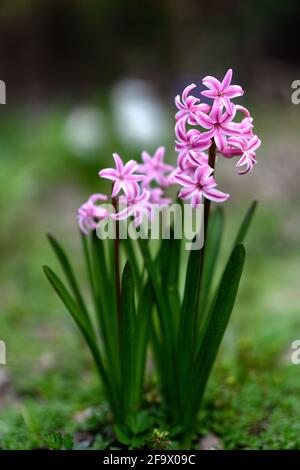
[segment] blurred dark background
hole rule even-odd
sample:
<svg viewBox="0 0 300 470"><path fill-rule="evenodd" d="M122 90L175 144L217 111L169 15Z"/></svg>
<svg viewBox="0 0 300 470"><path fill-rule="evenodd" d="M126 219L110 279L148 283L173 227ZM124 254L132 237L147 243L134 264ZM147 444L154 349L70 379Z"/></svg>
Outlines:
<svg viewBox="0 0 300 470"><path fill-rule="evenodd" d="M192 0L181 1L173 0L141 2L137 0L124 1L120 0L103 1L63 0L2 0L0 18L0 62L1 78L9 84L9 102L51 100L67 96L77 100L90 95L91 89L110 86L121 77L134 76L149 80L157 86L161 93L169 93L180 80L204 74L209 70L213 73L223 72L228 63L238 71L239 79L259 93L278 98L285 94L284 85L286 78L292 78L299 68L298 29L300 7L298 0L274 1L270 0L236 1L213 0L209 2Z"/></svg>

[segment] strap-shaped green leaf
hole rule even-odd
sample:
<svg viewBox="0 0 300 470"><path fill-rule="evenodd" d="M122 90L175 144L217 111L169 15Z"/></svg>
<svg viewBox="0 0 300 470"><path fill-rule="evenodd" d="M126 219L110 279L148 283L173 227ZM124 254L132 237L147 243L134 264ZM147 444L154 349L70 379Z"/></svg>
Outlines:
<svg viewBox="0 0 300 470"><path fill-rule="evenodd" d="M127 261L123 271L122 279L121 298L121 314L120 337L120 348L121 370L122 391L124 402L124 408L126 415L132 412L134 403L134 392L136 368L135 346L136 342L136 316L134 292L134 285L132 269L129 261Z"/></svg>
<svg viewBox="0 0 300 470"><path fill-rule="evenodd" d="M169 364L169 367L165 368L166 383L168 384L169 400L174 411L174 413L179 406L179 391L177 371L177 365L175 345L175 329L169 304L163 284L160 279L158 267L159 263L157 257L154 263L151 256L147 240L139 239L140 250L144 260L150 282L152 287L153 295L155 299L158 313L160 329L159 335L160 335L165 357L166 364Z"/></svg>
<svg viewBox="0 0 300 470"><path fill-rule="evenodd" d="M151 323L151 315L153 307L153 296L150 281L147 281L145 285L141 291L141 295L139 299L137 315L136 328L135 356L136 360L136 370L135 377L136 381L135 388L135 399L138 404L141 398L145 368L146 356L150 325Z"/></svg>
<svg viewBox="0 0 300 470"><path fill-rule="evenodd" d="M81 330L85 335L89 335L89 339L93 337L93 335L90 323L87 321L86 317L73 299L70 295L62 282L59 278L48 266L44 266L43 268L46 275L49 281L65 305L71 314L77 324Z"/></svg>
<svg viewBox="0 0 300 470"><path fill-rule="evenodd" d="M207 239L205 242L205 253L203 263L203 269L202 273L200 294L198 315L199 323L197 327L197 332L202 328L205 322L206 314L212 286L215 270L220 248L224 227L224 213L221 207L218 207L211 213L208 228L208 234Z"/></svg>
<svg viewBox="0 0 300 470"><path fill-rule="evenodd" d="M198 410L203 393L225 331L234 305L245 259L245 250L243 245L239 245L233 250L225 270L213 305L208 319L204 334L202 337L199 351L190 372L190 385L187 390L189 397L189 402L186 409L185 416L185 427L189 427L193 421L194 417Z"/></svg>
<svg viewBox="0 0 300 470"><path fill-rule="evenodd" d="M112 362L115 373L117 373L118 359L117 361L118 351L118 333L116 309L115 294L114 286L110 280L107 267L104 248L103 241L98 238L96 233L93 233L91 237L91 251L92 267L96 300L98 315L98 319L103 340L107 351L107 355L109 362Z"/></svg>
<svg viewBox="0 0 300 470"><path fill-rule="evenodd" d="M196 336L196 326L198 306L201 269L202 255L202 250L192 250L189 255L183 301L180 316L178 343L178 362L181 380L180 384L181 390L185 385L186 374L190 367L194 356Z"/></svg>
<svg viewBox="0 0 300 470"><path fill-rule="evenodd" d="M233 247L237 246L238 245L243 242L248 231L255 212L257 205L257 201L253 201L250 206L242 222L236 237Z"/></svg>
<svg viewBox="0 0 300 470"><path fill-rule="evenodd" d="M164 239L162 240L157 262L160 263L161 278L161 282L165 290L170 312L172 316L174 325L174 334L177 335L179 323L180 305L180 300L178 284L179 282L179 271L181 252L181 239L174 238L174 231L171 229L170 239Z"/></svg>
<svg viewBox="0 0 300 470"><path fill-rule="evenodd" d="M50 234L48 234L47 237L58 259L68 281L70 287L77 302L79 307L85 314L88 319L87 309L82 296L71 265L65 252L62 247L54 237Z"/></svg>
<svg viewBox="0 0 300 470"><path fill-rule="evenodd" d="M109 374L106 372L97 343L96 338L81 310L70 295L62 282L59 278L48 266L44 266L43 269L50 283L61 299L78 326L89 347L103 382L106 392L107 398L117 419L122 420L122 410L118 401L118 397L116 395L116 389L112 383Z"/></svg>

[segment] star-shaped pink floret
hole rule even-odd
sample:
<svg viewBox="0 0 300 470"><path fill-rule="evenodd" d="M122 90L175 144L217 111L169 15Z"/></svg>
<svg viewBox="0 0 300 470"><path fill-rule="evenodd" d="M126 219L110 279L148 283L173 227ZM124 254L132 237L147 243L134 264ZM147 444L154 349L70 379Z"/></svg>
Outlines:
<svg viewBox="0 0 300 470"><path fill-rule="evenodd" d="M163 186L166 181L166 173L171 171L175 168L171 165L164 163L165 148L161 145L156 151L152 157L148 152L144 151L142 153L142 159L144 163L138 166L138 171L145 174L145 178L142 185L146 186L152 181L156 181L158 184Z"/></svg>
<svg viewBox="0 0 300 470"><path fill-rule="evenodd" d="M115 162L116 168L109 168L99 171L99 176L114 181L113 190L111 194L112 198L116 197L122 189L128 198L133 198L138 192L139 188L137 182L144 179L143 175L134 174L138 167L138 163L134 160L130 160L124 165L122 160L120 156L116 153L114 153L113 156Z"/></svg>
<svg viewBox="0 0 300 470"><path fill-rule="evenodd" d="M195 84L191 84L184 89L181 98L179 94L175 98L175 104L179 111L175 114L176 121L182 119L186 120L189 124L193 125L197 124L195 118L195 114L200 111L207 113L210 109L209 105L205 103L200 103L200 99L188 94L197 86Z"/></svg>
<svg viewBox="0 0 300 470"><path fill-rule="evenodd" d="M184 173L175 175L175 178L178 183L185 187L179 192L179 197L183 199L191 199L191 203L193 207L199 207L202 201L203 197L212 201L217 202L224 202L230 197L229 194L224 193L216 189L217 185L212 175L213 171L211 167L207 165L203 165L198 167L192 176L189 176Z"/></svg>
<svg viewBox="0 0 300 470"><path fill-rule="evenodd" d="M202 112L197 114L197 121L203 128L208 129L213 132L213 135L218 151L222 152L226 145L226 136L239 135L245 131L244 127L240 124L233 125L232 120L234 119L236 112L236 107L231 104L230 112L226 111L222 111L222 107L213 108L209 115Z"/></svg>
<svg viewBox="0 0 300 470"><path fill-rule="evenodd" d="M149 190L150 194L150 198L149 200L151 204L158 205L169 205L172 201L172 199L164 196L164 193L162 188L155 187L157 188L150 188Z"/></svg>
<svg viewBox="0 0 300 470"><path fill-rule="evenodd" d="M82 232L86 235L92 230L96 229L98 222L108 217L109 213L107 209L105 209L98 205L99 202L107 201L107 196L102 194L94 194L79 208L77 216L79 227Z"/></svg>
<svg viewBox="0 0 300 470"><path fill-rule="evenodd" d="M221 82L214 77L210 76L206 76L201 82L210 90L206 90L201 93L204 96L214 99L214 106L224 105L227 111L230 112L231 102L230 104L230 99L243 95L244 93L243 89L237 85L231 85L232 75L232 69L229 69Z"/></svg>
<svg viewBox="0 0 300 470"><path fill-rule="evenodd" d="M211 131L206 133L202 133L196 129L190 129L186 132L186 124L184 120L181 120L176 123L175 129L176 139L177 137L175 149L178 153L178 166L183 167L186 159L190 160L192 163L197 157L197 155L203 151L208 149L211 145L211 137L213 137L215 132L211 125Z"/></svg>
<svg viewBox="0 0 300 470"><path fill-rule="evenodd" d="M228 146L238 150L241 157L236 165L238 167L246 166L245 168L239 171L239 174L245 174L251 171L256 163L257 163L256 158L256 150L260 147L261 143L260 139L256 135L252 135L250 138L246 139L238 136L232 137L228 139Z"/></svg>

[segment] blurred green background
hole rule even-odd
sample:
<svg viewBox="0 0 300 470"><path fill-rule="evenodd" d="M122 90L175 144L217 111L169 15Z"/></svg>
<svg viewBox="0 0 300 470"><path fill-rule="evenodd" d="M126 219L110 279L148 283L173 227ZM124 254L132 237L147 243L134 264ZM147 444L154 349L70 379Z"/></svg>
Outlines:
<svg viewBox="0 0 300 470"><path fill-rule="evenodd" d="M105 428L107 409L101 404L101 390L89 356L67 313L48 285L41 268L44 263L59 269L44 236L49 231L64 242L78 270L82 270L76 215L77 208L93 192L106 189L97 176L98 170L110 162L112 152L116 151L126 158L138 158L142 149L152 152L159 144L167 147L167 161L174 163L174 96L192 81L200 85L203 75L212 74L221 78L229 67L234 68L234 82L242 85L246 93L241 102L250 108L262 145L257 155L258 163L251 175L238 176L233 161L219 161L217 171L220 188L233 196L225 206L227 215L224 254L229 250L234 228L253 199L258 199L259 207L247 241L247 263L237 304L210 383L199 431L203 438L199 445L207 446L205 439L215 439L218 446L229 448L300 448L300 366L291 365L291 343L300 337L299 280L300 276L299 203L300 158L299 154L300 108L291 102L291 82L300 78L298 44L299 2L295 0L277 1L220 1L173 0L145 2L113 0L101 1L2 0L0 10L0 79L6 82L8 104L0 106L0 201L1 209L0 254L0 338L7 344L7 366L0 366L0 448L35 448L47 445L45 433L55 431L70 432L77 447L103 448L107 444L101 433L95 440L93 430Z"/></svg>

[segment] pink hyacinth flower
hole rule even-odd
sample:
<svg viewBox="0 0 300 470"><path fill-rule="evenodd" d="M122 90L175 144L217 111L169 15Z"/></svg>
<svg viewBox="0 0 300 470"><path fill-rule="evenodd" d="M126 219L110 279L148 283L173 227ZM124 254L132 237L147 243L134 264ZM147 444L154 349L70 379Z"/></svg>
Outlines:
<svg viewBox="0 0 300 470"><path fill-rule="evenodd" d="M164 194L162 188L151 188L150 190L149 188L150 196L149 201L151 204L160 205L169 205L172 201L172 199L170 198L164 197Z"/></svg>
<svg viewBox="0 0 300 470"><path fill-rule="evenodd" d="M183 173L182 174L178 174L174 177L180 185L185 187L179 192L179 197L183 199L191 199L191 203L193 207L199 207L202 201L203 197L212 201L217 202L223 202L227 200L230 196L227 194L216 189L217 185L212 175L213 170L210 166L206 165L207 166L199 166L196 170L193 176L189 176Z"/></svg>
<svg viewBox="0 0 300 470"><path fill-rule="evenodd" d="M136 195L131 199L129 199L124 196L120 196L119 201L119 205L121 208L124 207L121 211L111 215L114 220L124 220L131 216L135 217L134 218L134 222L135 226L139 226L142 222L144 216L150 217L151 211L151 204L149 201L150 196L150 192L144 188L141 193Z"/></svg>
<svg viewBox="0 0 300 470"><path fill-rule="evenodd" d="M239 167L245 166L245 168L239 171L239 174L245 174L251 171L256 163L257 164L255 151L260 147L261 143L260 139L256 135L252 135L249 139L245 139L242 137L232 137L228 139L228 145L235 148L239 150L241 157L238 162L236 166Z"/></svg>
<svg viewBox="0 0 300 470"><path fill-rule="evenodd" d="M156 151L152 157L148 152L144 151L142 152L142 156L143 164L138 165L138 171L145 174L145 178L143 182L143 186L147 186L152 181L156 181L159 185L163 185L165 181L165 173L168 172L173 171L174 167L171 165L164 163L165 148L161 145Z"/></svg>
<svg viewBox="0 0 300 470"><path fill-rule="evenodd" d="M94 194L79 208L77 216L79 228L86 235L88 235L90 231L96 229L97 225L99 221L104 219L109 216L109 211L96 204L99 202L107 201L107 196L102 194Z"/></svg>
<svg viewBox="0 0 300 470"><path fill-rule="evenodd" d="M213 126L209 133L202 133L195 129L191 129L186 132L186 125L183 119L176 123L175 130L176 135L177 139L175 148L179 155L178 158L178 164L180 167L183 166L186 159L193 160L196 156L196 155L204 150L207 150L211 145L211 138L215 133Z"/></svg>
<svg viewBox="0 0 300 470"><path fill-rule="evenodd" d="M189 96L189 94L196 86L195 84L191 84L184 89L181 98L178 94L175 98L175 104L179 111L175 114L176 121L182 119L186 120L189 124L193 125L197 124L195 117L195 114L200 111L208 113L210 109L209 105L205 103L200 103L200 99L193 96Z"/></svg>
<svg viewBox="0 0 300 470"><path fill-rule="evenodd" d="M99 176L114 181L113 190L111 196L113 198L117 196L122 189L128 198L133 198L138 192L139 188L137 182L143 180L145 176L134 174L138 167L137 162L133 160L129 160L124 166L124 164L120 156L116 153L114 153L113 156L115 162L116 168L110 168L99 171Z"/></svg>
<svg viewBox="0 0 300 470"><path fill-rule="evenodd" d="M214 99L214 108L220 105L224 106L228 113L230 113L230 108L231 104L230 99L243 95L244 93L243 89L237 85L231 85L232 75L232 69L229 69L221 82L214 77L210 76L206 76L201 82L210 90L206 90L201 93L204 96Z"/></svg>
<svg viewBox="0 0 300 470"><path fill-rule="evenodd" d="M246 129L242 128L241 130L240 125L233 126L232 121L235 117L236 109L233 105L231 105L230 112L224 111L224 114L222 111L222 107L212 109L211 113L208 115L202 112L197 114L197 118L198 124L202 126L203 128L208 129L212 132L218 151L221 153L226 146L226 136L239 135Z"/></svg>

